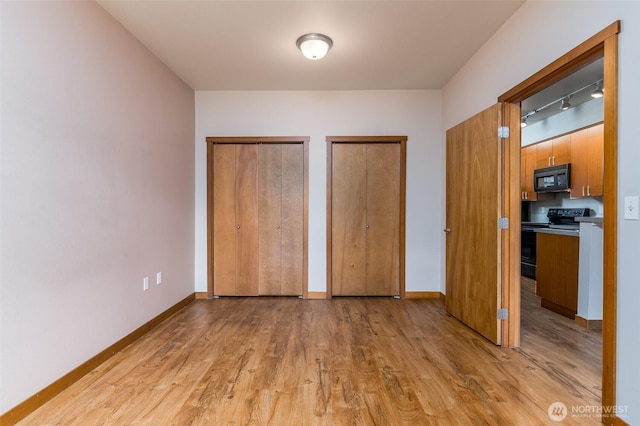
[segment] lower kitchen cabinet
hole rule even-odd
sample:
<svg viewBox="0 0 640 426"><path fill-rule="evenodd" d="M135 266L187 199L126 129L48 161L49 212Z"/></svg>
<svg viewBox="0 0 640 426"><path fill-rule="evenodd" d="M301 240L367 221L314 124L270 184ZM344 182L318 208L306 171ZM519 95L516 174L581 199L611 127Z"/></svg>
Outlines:
<svg viewBox="0 0 640 426"><path fill-rule="evenodd" d="M579 237L537 232L537 250L536 293L541 299L541 306L573 320L577 312L578 290L579 250Z"/></svg>

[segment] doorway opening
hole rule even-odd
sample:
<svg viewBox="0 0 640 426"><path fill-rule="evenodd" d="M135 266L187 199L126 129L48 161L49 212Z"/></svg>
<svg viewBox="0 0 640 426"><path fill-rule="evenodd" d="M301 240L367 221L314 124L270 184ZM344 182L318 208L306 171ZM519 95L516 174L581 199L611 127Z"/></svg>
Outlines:
<svg viewBox="0 0 640 426"><path fill-rule="evenodd" d="M603 307L602 338L602 406L615 406L616 346L616 334L617 232L617 138L618 42L617 35L620 31L620 22L617 21L526 80L499 97L497 101L512 104L520 111L521 102L598 59L603 58L604 81L603 87L606 94L604 98L603 130L604 134L603 236ZM510 328L515 331L510 334L507 346L520 346L520 277L511 275L508 286L509 299L504 301L515 314L509 316ZM511 141L514 154L508 161L512 171L520 170L520 153L520 138L516 137ZM511 203L512 217L520 219L521 211ZM515 237L517 249L519 252L520 238ZM511 196L519 199L514 190ZM520 225L520 220L515 221L516 226ZM602 419L609 422L614 419Z"/></svg>

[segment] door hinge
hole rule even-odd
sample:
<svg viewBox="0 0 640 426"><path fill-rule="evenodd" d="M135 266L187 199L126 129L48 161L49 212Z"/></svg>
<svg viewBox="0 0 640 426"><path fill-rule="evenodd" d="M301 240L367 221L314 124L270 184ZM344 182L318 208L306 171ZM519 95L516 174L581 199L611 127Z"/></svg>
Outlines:
<svg viewBox="0 0 640 426"><path fill-rule="evenodd" d="M509 229L509 219L506 217L500 217L498 220L498 229Z"/></svg>
<svg viewBox="0 0 640 426"><path fill-rule="evenodd" d="M498 137L501 138L509 138L509 127L503 126L499 127L498 128Z"/></svg>
<svg viewBox="0 0 640 426"><path fill-rule="evenodd" d="M506 308L499 308L497 313L498 319L499 320L504 320L508 319L508 309Z"/></svg>

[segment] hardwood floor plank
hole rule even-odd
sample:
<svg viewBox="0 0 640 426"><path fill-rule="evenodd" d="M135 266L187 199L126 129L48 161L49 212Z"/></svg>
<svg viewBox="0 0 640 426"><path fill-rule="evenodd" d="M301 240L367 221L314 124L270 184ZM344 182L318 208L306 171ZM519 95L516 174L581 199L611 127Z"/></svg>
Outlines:
<svg viewBox="0 0 640 426"><path fill-rule="evenodd" d="M541 308L533 292L533 282L523 281L522 347L514 350L497 347L445 313L443 302L437 299L335 298L328 300L302 300L295 298L223 298L212 300L197 300L141 338L23 420L21 425L108 425L121 424L222 425L376 425L549 424L548 405L559 400L569 407L600 404L600 332L581 328L572 321ZM598 417L565 419L565 424L599 424Z"/></svg>

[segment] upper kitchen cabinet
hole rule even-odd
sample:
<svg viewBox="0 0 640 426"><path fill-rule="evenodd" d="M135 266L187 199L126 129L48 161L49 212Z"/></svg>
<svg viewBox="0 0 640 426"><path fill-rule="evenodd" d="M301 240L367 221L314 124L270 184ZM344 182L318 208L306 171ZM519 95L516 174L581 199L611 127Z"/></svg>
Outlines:
<svg viewBox="0 0 640 426"><path fill-rule="evenodd" d="M536 201L538 197L536 192L534 190L533 174L536 167L537 153L537 145L528 145L530 146L523 147L521 151L521 201Z"/></svg>
<svg viewBox="0 0 640 426"><path fill-rule="evenodd" d="M567 134L537 144L536 169L569 163L571 162L571 156L572 152L571 147L571 136Z"/></svg>
<svg viewBox="0 0 640 426"><path fill-rule="evenodd" d="M603 159L604 141L603 124L600 124L575 132L571 136L571 157L572 161L571 178L571 198L593 197L603 195Z"/></svg>

